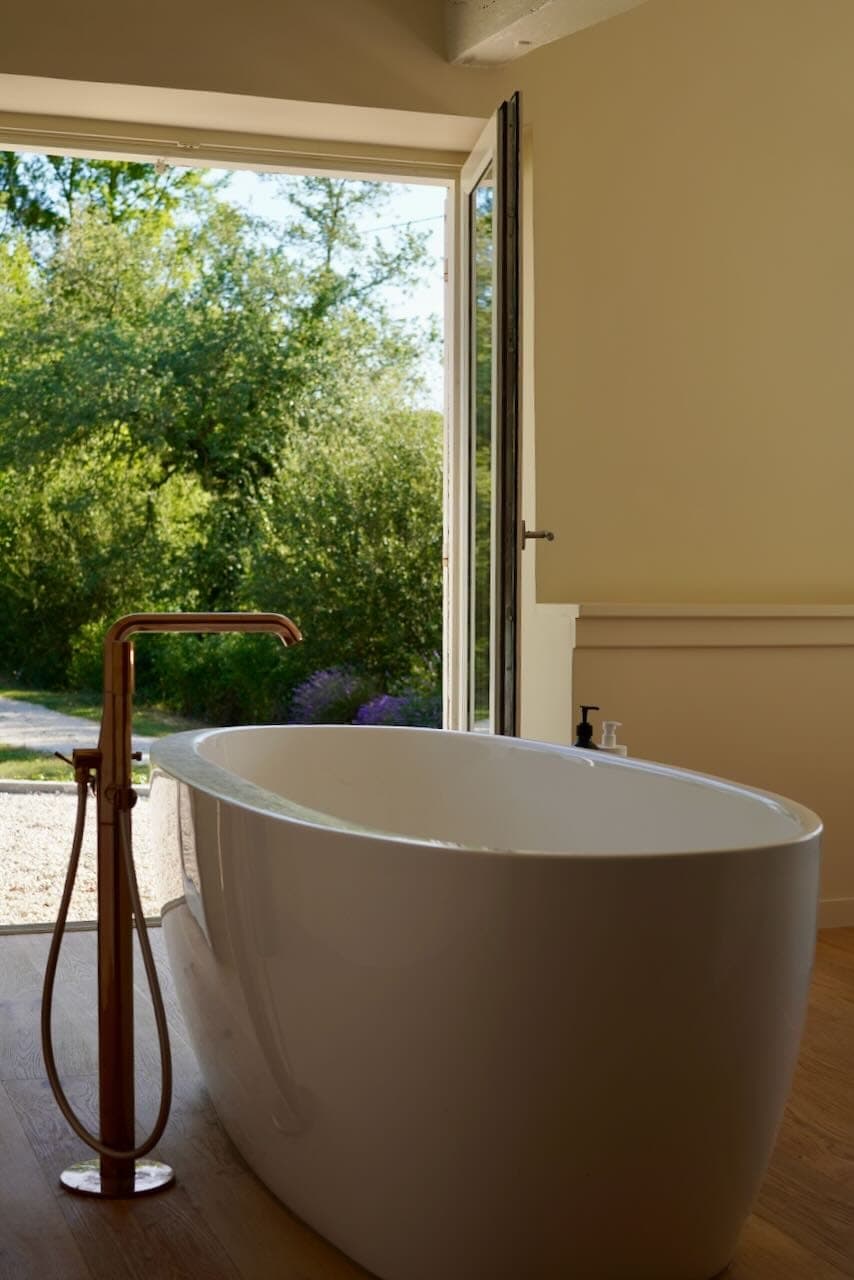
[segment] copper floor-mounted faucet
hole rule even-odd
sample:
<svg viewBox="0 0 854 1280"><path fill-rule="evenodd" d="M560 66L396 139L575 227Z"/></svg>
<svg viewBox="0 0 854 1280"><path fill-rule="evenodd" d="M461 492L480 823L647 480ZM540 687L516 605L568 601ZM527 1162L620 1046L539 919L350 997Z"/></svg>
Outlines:
<svg viewBox="0 0 854 1280"><path fill-rule="evenodd" d="M74 1131L98 1153L98 1158L69 1167L59 1179L68 1190L112 1198L124 1198L163 1189L175 1180L170 1166L143 1158L163 1135L171 1102L171 1061L165 1013L138 892L132 856L131 811L138 798L132 784L133 753L131 735L134 660L132 635L142 632L272 632L288 647L302 639L297 626L282 614L236 613L142 613L125 616L110 626L104 641L103 709L98 748L74 750L72 760L78 787L78 809L72 852L47 964L42 1001L42 1038L47 1074L60 1108ZM97 826L99 1095L100 1131L97 1136L87 1130L71 1108L59 1081L52 1047L51 1008L57 964L83 838L87 792L91 788L96 800ZM153 1004L160 1045L162 1080L161 1103L152 1133L139 1145L135 1139L133 999L133 924L135 920Z"/></svg>

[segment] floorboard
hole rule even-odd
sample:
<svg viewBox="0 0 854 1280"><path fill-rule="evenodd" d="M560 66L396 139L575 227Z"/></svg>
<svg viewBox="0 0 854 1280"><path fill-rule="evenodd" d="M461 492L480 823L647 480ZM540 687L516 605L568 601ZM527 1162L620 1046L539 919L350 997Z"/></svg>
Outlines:
<svg viewBox="0 0 854 1280"><path fill-rule="evenodd" d="M0 1280L202 1280L366 1280L367 1275L287 1211L252 1174L223 1131L206 1094L173 991L158 929L151 936L163 976L175 1061L176 1090L169 1127L156 1154L179 1170L180 1184L167 1194L131 1203L92 1201L62 1193L57 1181L61 1168L89 1154L60 1117L46 1081L39 1041L40 987L50 938L43 934L3 934L0 944ZM726 1280L854 1280L854 929L828 931L820 936L807 1026L792 1095L769 1171ZM56 1050L69 1096L87 1123L94 1123L97 1100L95 1061L95 935L88 930L67 935L57 989L54 1023ZM159 1068L150 1005L138 999L140 1123L156 1110Z"/></svg>
<svg viewBox="0 0 854 1280"><path fill-rule="evenodd" d="M55 1180L45 1175L23 1130L4 1087L0 1086L0 1280L15 1280L19 1277L46 1277L61 1276L65 1280L91 1280L91 1276L73 1232L64 1217L59 1201L60 1192L54 1185Z"/></svg>

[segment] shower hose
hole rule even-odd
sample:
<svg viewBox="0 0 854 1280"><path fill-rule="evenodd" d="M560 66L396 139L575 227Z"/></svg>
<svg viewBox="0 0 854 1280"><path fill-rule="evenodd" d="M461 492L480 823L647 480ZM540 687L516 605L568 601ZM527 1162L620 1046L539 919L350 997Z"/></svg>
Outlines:
<svg viewBox="0 0 854 1280"><path fill-rule="evenodd" d="M132 854L129 809L118 809L121 851L148 985L151 996L159 1045L161 1072L161 1094L159 1110L149 1137L133 1149L124 1150L108 1146L86 1128L73 1110L60 1082L54 1055L51 1022L53 995L60 950L79 861L85 827L89 767L78 769L77 784L78 802L72 848L57 920L53 932L44 980L41 1013L41 1029L43 1050L48 1079L60 1110L75 1133L99 1155L115 1159L138 1159L152 1150L164 1131L170 1110L172 1090L172 1062L165 1010L142 908Z"/></svg>

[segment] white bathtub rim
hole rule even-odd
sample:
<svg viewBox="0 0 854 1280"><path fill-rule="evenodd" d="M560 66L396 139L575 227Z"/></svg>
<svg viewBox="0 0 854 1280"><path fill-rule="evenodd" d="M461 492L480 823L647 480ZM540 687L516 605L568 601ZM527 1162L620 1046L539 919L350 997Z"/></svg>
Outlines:
<svg viewBox="0 0 854 1280"><path fill-rule="evenodd" d="M643 850L527 849L477 845L417 837L357 823L320 810L311 809L248 780L202 756L198 748L208 737L274 730L343 731L364 734L445 734L458 738L471 738L466 732L414 727L380 726L298 726L277 724L250 726L235 726L188 731L156 739L151 748L152 782L158 770L215 799L284 822L347 837L410 845L422 849L501 858L541 859L656 861L662 859L737 856L750 852L788 850L801 844L808 845L822 834L823 822L815 813L799 803L773 793L717 777L649 761L605 755L595 756L582 749L520 739L510 740L524 748L577 759L593 767L629 769L758 799L768 806L781 810L801 827L791 838L687 850Z"/></svg>

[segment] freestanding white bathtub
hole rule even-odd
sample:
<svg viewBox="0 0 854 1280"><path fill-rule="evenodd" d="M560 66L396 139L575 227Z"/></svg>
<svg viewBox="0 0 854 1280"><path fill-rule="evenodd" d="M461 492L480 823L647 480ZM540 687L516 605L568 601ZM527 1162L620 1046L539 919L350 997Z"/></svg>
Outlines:
<svg viewBox="0 0 854 1280"><path fill-rule="evenodd" d="M814 814L789 801L674 769L515 740L415 729L287 726L183 733L154 745L153 807L159 822L164 932L177 987L210 1094L227 1131L258 1175L298 1215L383 1280L707 1280L727 1265L768 1160L795 1064L813 958L821 824Z"/></svg>

